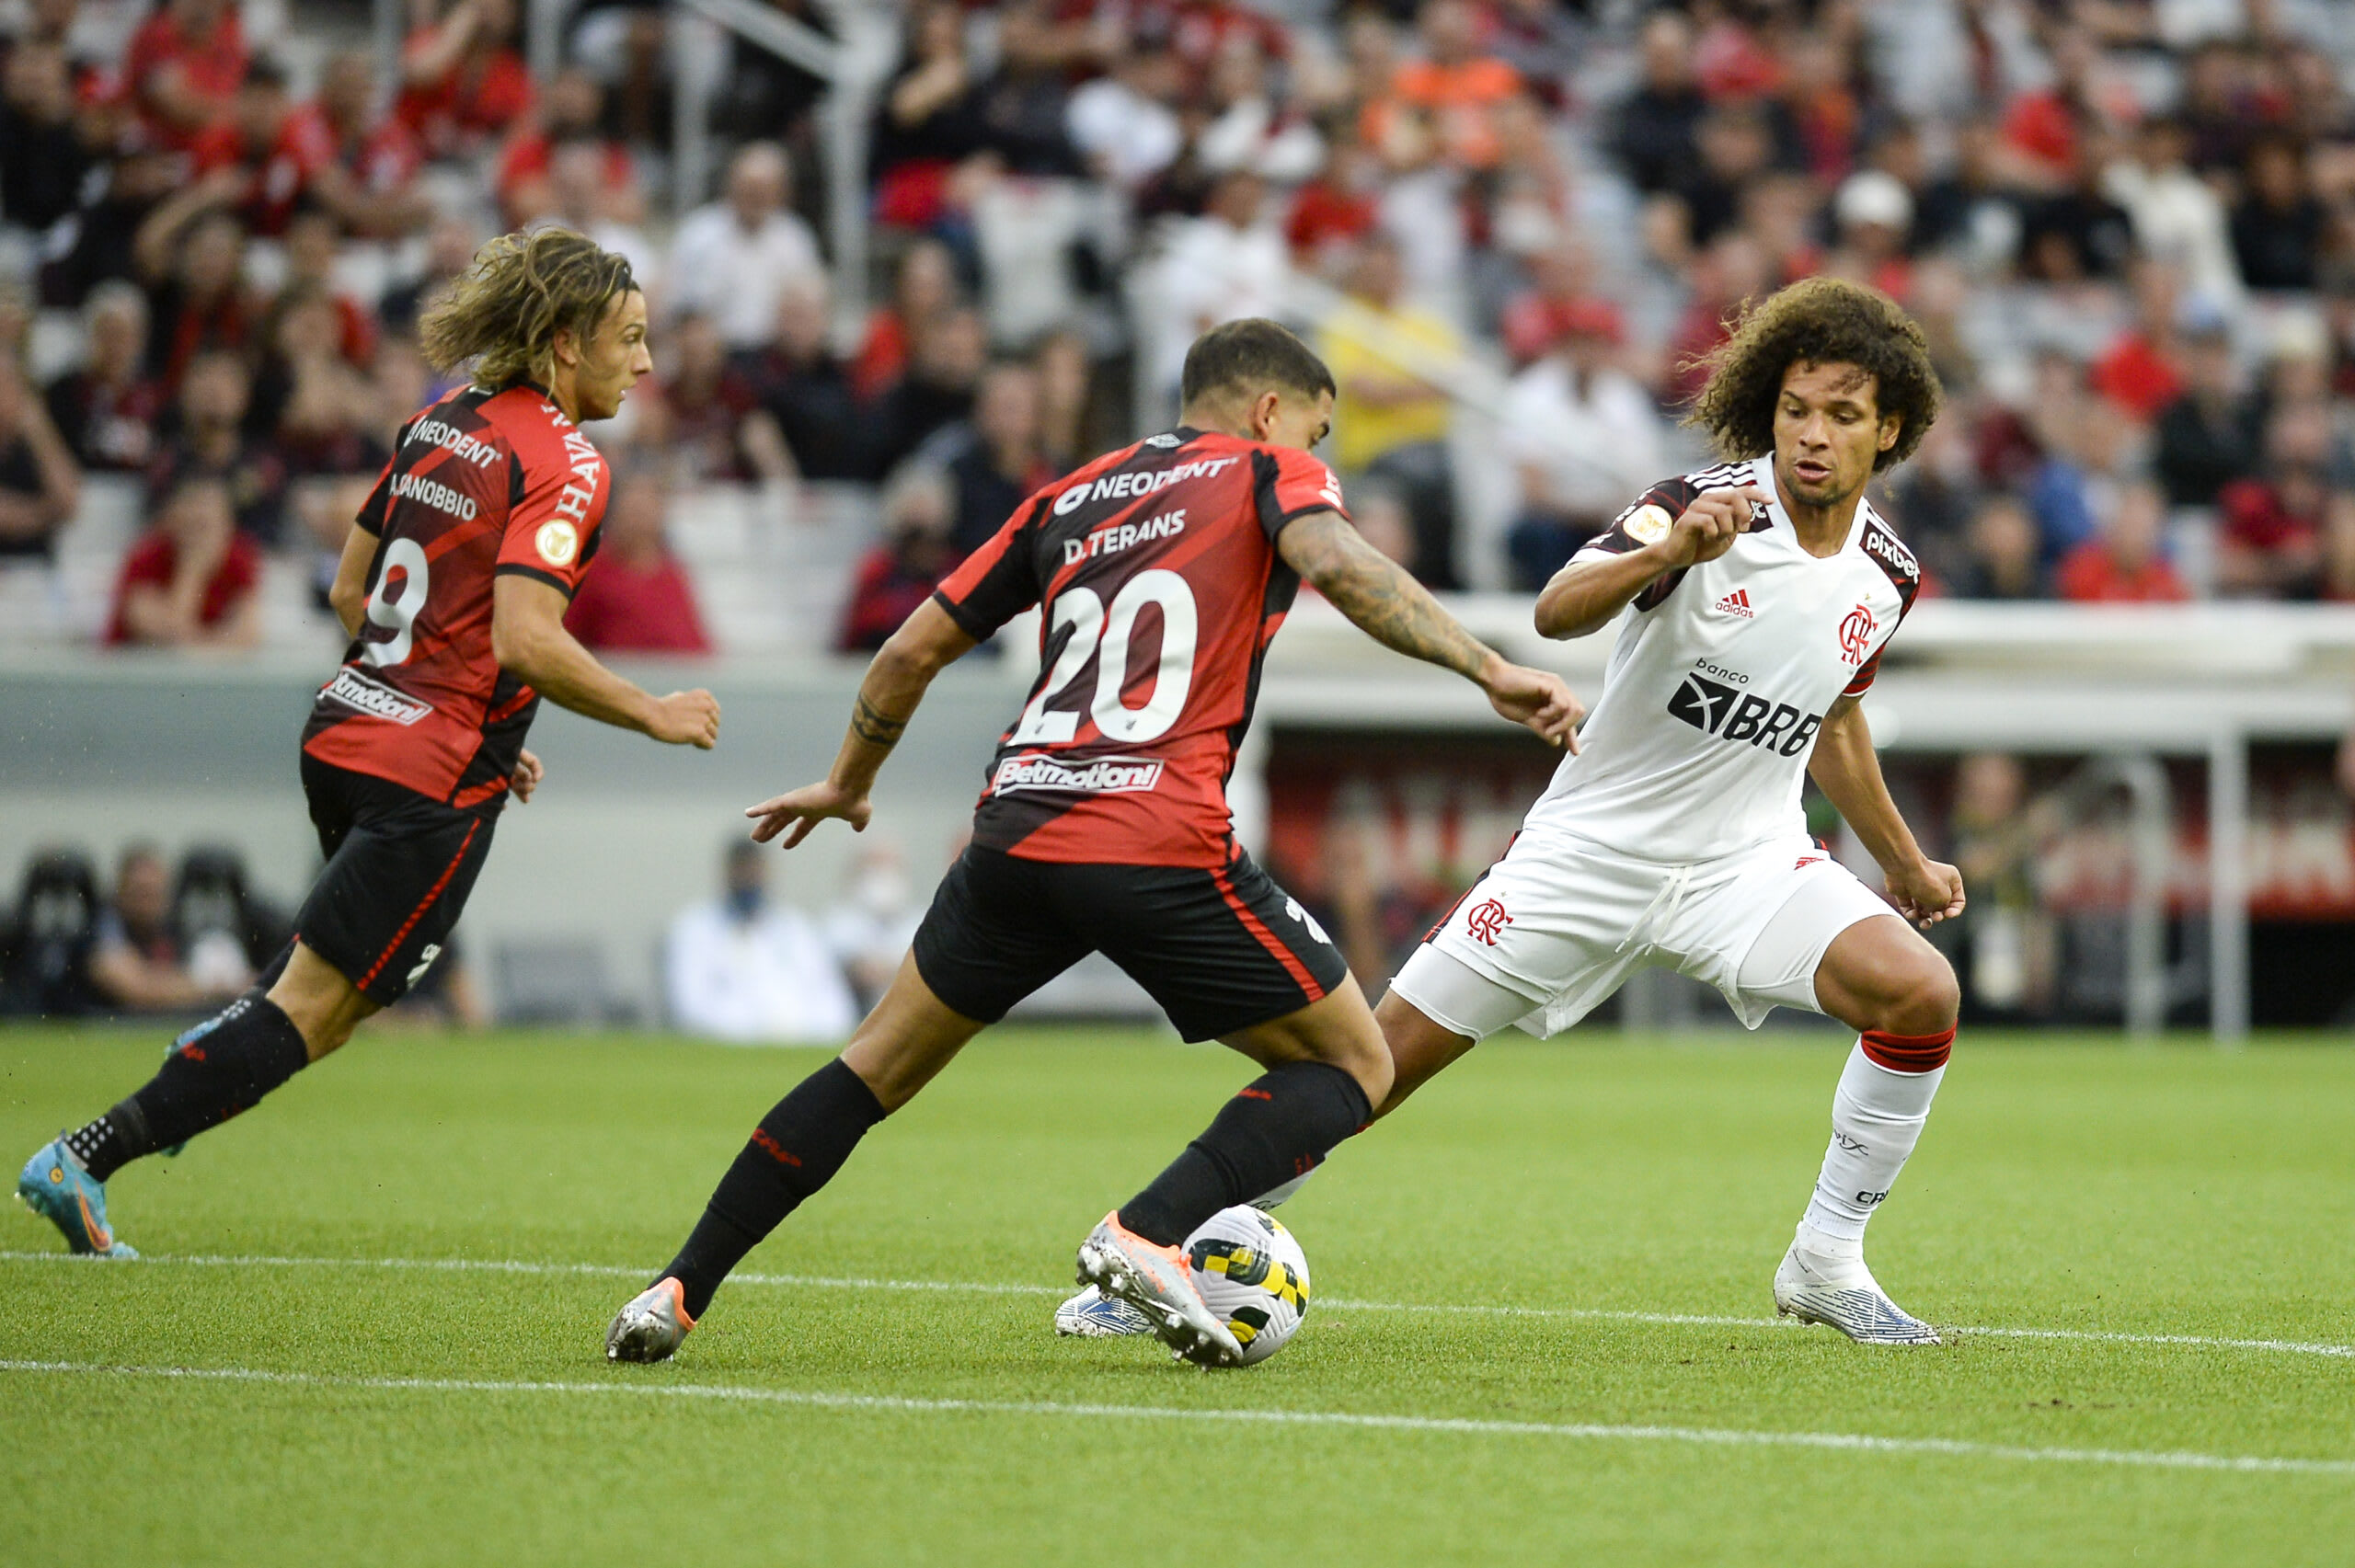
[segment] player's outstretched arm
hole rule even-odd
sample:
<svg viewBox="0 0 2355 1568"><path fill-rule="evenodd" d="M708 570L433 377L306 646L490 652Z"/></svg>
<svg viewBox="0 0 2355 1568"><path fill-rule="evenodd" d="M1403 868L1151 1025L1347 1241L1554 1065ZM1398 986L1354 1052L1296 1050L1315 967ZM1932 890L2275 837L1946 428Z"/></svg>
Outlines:
<svg viewBox="0 0 2355 1568"><path fill-rule="evenodd" d="M1481 687L1500 716L1527 727L1553 744L1576 748L1575 727L1585 709L1557 675L1511 664L1474 637L1409 574L1370 544L1346 519L1330 510L1311 513L1290 523L1277 538L1283 558L1360 629L1392 649L1455 671Z"/></svg>
<svg viewBox="0 0 2355 1568"><path fill-rule="evenodd" d="M926 600L878 652L862 682L844 739L827 779L787 793L747 808L746 817L755 819L752 839L764 843L784 834L783 849L797 847L821 820L841 818L861 832L873 814L869 795L876 777L938 672L977 645L935 601Z"/></svg>
<svg viewBox="0 0 2355 1568"><path fill-rule="evenodd" d="M1541 591L1534 611L1535 627L1542 635L1561 641L1584 636L1610 623L1637 596L1663 576L1724 555L1748 524L1752 503L1765 500L1763 492L1748 486L1705 491L1675 520L1666 536L1638 549L1565 565Z"/></svg>
<svg viewBox="0 0 2355 1568"><path fill-rule="evenodd" d="M1929 861L1909 830L1887 789L1859 700L1844 694L1832 704L1816 737L1809 765L1811 776L1884 871L1889 894L1901 914L1924 928L1961 913L1966 902L1960 873L1952 865Z"/></svg>
<svg viewBox="0 0 2355 1568"><path fill-rule="evenodd" d="M526 576L510 573L495 578L492 630L493 652L499 665L560 706L604 723L638 731L666 744L690 744L707 750L717 743L720 706L706 690L696 689L657 698L606 669L565 629L562 618L569 601L558 589Z"/></svg>

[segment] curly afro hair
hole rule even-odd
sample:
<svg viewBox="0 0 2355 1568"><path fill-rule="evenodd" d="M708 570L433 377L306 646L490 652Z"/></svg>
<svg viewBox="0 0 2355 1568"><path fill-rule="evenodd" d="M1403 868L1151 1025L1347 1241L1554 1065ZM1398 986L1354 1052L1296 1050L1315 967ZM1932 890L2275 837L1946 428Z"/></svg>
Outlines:
<svg viewBox="0 0 2355 1568"><path fill-rule="evenodd" d="M1900 417L1900 433L1892 447L1877 454L1873 471L1881 472L1904 461L1917 449L1940 410L1942 392L1922 330L1893 301L1877 291L1835 278L1813 276L1775 292L1740 316L1729 340L1699 361L1710 372L1685 422L1706 431L1722 456L1733 461L1752 458L1773 452L1775 409L1787 370L1798 362L1853 364L1876 379L1876 406L1881 414Z"/></svg>

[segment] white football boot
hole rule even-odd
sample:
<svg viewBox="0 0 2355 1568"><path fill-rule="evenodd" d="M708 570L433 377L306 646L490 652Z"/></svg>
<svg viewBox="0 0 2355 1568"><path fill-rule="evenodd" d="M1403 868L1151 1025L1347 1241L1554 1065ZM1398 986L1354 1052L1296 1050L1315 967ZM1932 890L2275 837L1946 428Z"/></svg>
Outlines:
<svg viewBox="0 0 2355 1568"><path fill-rule="evenodd" d="M1080 1246L1077 1257L1077 1279L1139 1309L1151 1328L1178 1356L1207 1367L1238 1365L1243 1350L1226 1325L1212 1311L1194 1281L1185 1254L1178 1247L1156 1245L1126 1230L1115 1211L1107 1215Z"/></svg>
<svg viewBox="0 0 2355 1568"><path fill-rule="evenodd" d="M1823 1250L1813 1234L1803 1226L1775 1275L1773 1291L1778 1313L1809 1322L1827 1324L1858 1344L1887 1345L1935 1345L1942 1343L1936 1328L1896 1307L1863 1262L1860 1245L1854 1249Z"/></svg>
<svg viewBox="0 0 2355 1568"><path fill-rule="evenodd" d="M1143 1312L1123 1299L1105 1295L1095 1284L1089 1284L1063 1302L1054 1313L1054 1332L1062 1337L1118 1337L1153 1334L1154 1329Z"/></svg>
<svg viewBox="0 0 2355 1568"><path fill-rule="evenodd" d="M684 1287L674 1278L665 1276L625 1305L610 1324L604 1347L609 1360L655 1364L671 1357L696 1322L684 1309Z"/></svg>

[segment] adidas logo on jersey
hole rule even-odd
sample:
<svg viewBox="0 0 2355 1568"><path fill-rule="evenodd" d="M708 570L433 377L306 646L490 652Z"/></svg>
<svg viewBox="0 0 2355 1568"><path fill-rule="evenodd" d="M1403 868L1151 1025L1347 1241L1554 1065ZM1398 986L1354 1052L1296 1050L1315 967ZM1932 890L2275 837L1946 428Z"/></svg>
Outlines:
<svg viewBox="0 0 2355 1568"><path fill-rule="evenodd" d="M1787 703L1780 703L1689 673L1668 701L1669 715L1718 738L1774 750L1786 758L1804 753L1821 723L1821 715L1804 713Z"/></svg>
<svg viewBox="0 0 2355 1568"><path fill-rule="evenodd" d="M1744 618L1754 618L1754 612L1746 589L1738 589L1717 600L1714 607L1717 612Z"/></svg>

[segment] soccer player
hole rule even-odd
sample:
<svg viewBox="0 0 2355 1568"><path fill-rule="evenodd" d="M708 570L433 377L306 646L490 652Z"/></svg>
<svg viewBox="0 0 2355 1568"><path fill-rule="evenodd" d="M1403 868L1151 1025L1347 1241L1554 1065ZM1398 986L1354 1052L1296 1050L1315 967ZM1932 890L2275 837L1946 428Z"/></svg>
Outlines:
<svg viewBox="0 0 2355 1568"><path fill-rule="evenodd" d="M1185 358L1180 426L1097 460L1035 494L901 626L870 666L830 777L751 807L755 839L796 845L827 818L866 827L872 783L936 672L1034 604L1042 610L1040 677L990 764L971 846L945 877L897 977L842 1053L770 1110L722 1179L676 1258L612 1321L605 1345L610 1358L658 1362L674 1352L736 1263L838 1172L866 1131L913 1097L975 1034L1089 952L1103 951L1146 989L1189 1041L1216 1037L1265 1068L1164 1173L1097 1227L1079 1251L1082 1276L1143 1310L1154 1331L1182 1354L1211 1364L1236 1360L1240 1346L1202 1299L1179 1243L1211 1214L1304 1173L1365 1122L1391 1087L1391 1059L1367 1004L1329 938L1235 844L1223 788L1249 721L1263 655L1304 578L1360 627L1391 648L1457 671L1481 687L1499 715L1564 743L1582 711L1557 677L1510 664L1473 638L1410 578L1357 535L1331 473L1309 452L1329 429L1335 383L1324 363L1276 323L1246 318L1204 333Z"/></svg>
<svg viewBox="0 0 2355 1568"><path fill-rule="evenodd" d="M594 551L610 486L606 464L578 426L611 417L649 363L645 302L626 260L569 232L550 228L494 240L420 324L427 357L444 371L473 361L473 383L420 412L399 429L393 456L346 538L330 599L352 639L342 664L318 694L301 742L301 777L327 864L299 911L295 941L256 987L178 1038L155 1078L100 1116L36 1151L18 1177L18 1197L58 1227L72 1251L121 1259L137 1255L109 1227L104 1183L127 1162L176 1146L235 1116L346 1041L359 1022L399 999L431 967L465 903L508 796L528 802L544 771L523 742L541 698L668 744L714 745L719 706L701 689L656 698L601 667L564 629L561 617Z"/></svg>
<svg viewBox="0 0 2355 1568"><path fill-rule="evenodd" d="M1643 967L1667 966L1716 986L1750 1028L1778 1004L1826 1013L1860 1031L1834 1092L1832 1137L1814 1191L1772 1286L1778 1310L1875 1345L1937 1344L1935 1329L1895 1307L1863 1262L1863 1232L1915 1146L1949 1056L1959 997L1949 966L1907 922L1929 926L1964 909L1959 873L1924 856L1889 796L1859 703L1921 582L1917 561L1862 494L1869 478L1913 452L1937 413L1940 394L1920 330L1883 296L1843 281L1816 278L1789 287L1755 308L1719 351L1693 416L1729 462L1652 486L1554 576L1535 605L1537 629L1559 639L1619 626L1602 695L1569 756L1507 851L1412 954L1376 1009L1396 1068L1384 1115L1482 1038L1517 1023L1545 1036L1570 1027ZM1800 802L1803 774L1811 775L1881 865L1896 913L1805 834ZM1058 1332L1096 1335L1145 1333L1143 1320L1084 1291L1057 1312Z"/></svg>

